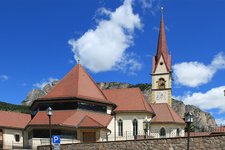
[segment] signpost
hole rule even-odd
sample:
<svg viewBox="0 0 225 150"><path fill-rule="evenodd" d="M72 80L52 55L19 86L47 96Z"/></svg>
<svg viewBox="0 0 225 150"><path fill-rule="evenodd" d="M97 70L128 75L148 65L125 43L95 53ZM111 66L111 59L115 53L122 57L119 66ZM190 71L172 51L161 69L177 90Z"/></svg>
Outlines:
<svg viewBox="0 0 225 150"><path fill-rule="evenodd" d="M61 140L60 139L60 135L52 135L52 141L54 149L55 150L60 150L60 144Z"/></svg>

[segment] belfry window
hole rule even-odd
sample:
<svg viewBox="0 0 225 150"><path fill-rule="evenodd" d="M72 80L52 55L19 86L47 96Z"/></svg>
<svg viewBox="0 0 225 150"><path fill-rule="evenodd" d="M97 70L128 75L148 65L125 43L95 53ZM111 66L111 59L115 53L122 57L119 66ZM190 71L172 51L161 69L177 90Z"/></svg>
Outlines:
<svg viewBox="0 0 225 150"><path fill-rule="evenodd" d="M138 134L138 123L137 119L134 119L133 122L133 136L137 136Z"/></svg>
<svg viewBox="0 0 225 150"><path fill-rule="evenodd" d="M166 136L166 132L165 128L161 128L160 131L159 135L160 133L160 137L165 137Z"/></svg>
<svg viewBox="0 0 225 150"><path fill-rule="evenodd" d="M120 119L119 118L118 125L118 136L123 136L123 121Z"/></svg>
<svg viewBox="0 0 225 150"><path fill-rule="evenodd" d="M160 78L157 82L158 84L158 88L161 89L165 89L165 82L166 82L164 78Z"/></svg>

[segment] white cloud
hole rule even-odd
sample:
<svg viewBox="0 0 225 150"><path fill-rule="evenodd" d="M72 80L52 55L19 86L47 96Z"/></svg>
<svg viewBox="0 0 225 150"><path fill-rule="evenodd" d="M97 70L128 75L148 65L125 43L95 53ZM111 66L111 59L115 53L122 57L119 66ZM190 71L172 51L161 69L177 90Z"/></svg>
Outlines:
<svg viewBox="0 0 225 150"><path fill-rule="evenodd" d="M219 118L215 119L215 120L218 126L223 125L225 125L225 119L223 118Z"/></svg>
<svg viewBox="0 0 225 150"><path fill-rule="evenodd" d="M141 6L144 11L148 10L152 13L151 14L155 16L156 12L159 11L160 5L161 5L160 1L156 0L139 0L139 1L141 4Z"/></svg>
<svg viewBox="0 0 225 150"><path fill-rule="evenodd" d="M122 59L121 63L118 65L117 66L115 69L122 70L124 72L128 72L129 75L136 75L135 71L136 73L136 71L141 69L142 68L142 64L140 63L135 59L134 58L136 57L134 53L130 53L130 54L125 55Z"/></svg>
<svg viewBox="0 0 225 150"><path fill-rule="evenodd" d="M138 14L134 14L132 6L132 0L125 0L123 4L114 11L111 11L101 7L100 13L108 16L108 19L103 19L99 20L96 29L90 29L86 32L78 39L71 39L68 43L72 46L72 50L74 54L76 60L79 58L81 64L93 72L100 72L105 71L116 70L120 69L121 70L135 71L141 68L136 64L140 64L134 57L129 55L130 54L126 51L133 43L133 35L135 29L141 29L142 27L141 21Z"/></svg>
<svg viewBox="0 0 225 150"><path fill-rule="evenodd" d="M210 90L204 93L200 92L192 93L188 93L184 96L179 96L175 98L182 100L185 104L187 104L193 105L197 106L202 109L205 110L217 109L219 114L225 112L225 99L224 94L225 86L221 86L219 87L213 88Z"/></svg>
<svg viewBox="0 0 225 150"><path fill-rule="evenodd" d="M184 63L176 64L173 66L175 77L176 82L180 83L179 84L191 87L196 87L198 86L209 82L213 76L215 72L215 69L212 68L204 65L204 64L197 62L182 62Z"/></svg>
<svg viewBox="0 0 225 150"><path fill-rule="evenodd" d="M5 81L9 79L10 78L6 75L0 75L0 81Z"/></svg>
<svg viewBox="0 0 225 150"><path fill-rule="evenodd" d="M41 81L37 83L33 84L34 87L42 89L44 88L44 86L50 83L52 83L52 82L57 80L57 81L60 79L49 77L51 78L45 79L44 79Z"/></svg>
<svg viewBox="0 0 225 150"><path fill-rule="evenodd" d="M68 63L73 64L74 64L74 60L69 60Z"/></svg>
<svg viewBox="0 0 225 150"><path fill-rule="evenodd" d="M195 61L193 62L184 62L177 64L174 65L173 68L175 76L175 82L178 84L190 87L196 87L209 82L213 77L217 71L221 69L225 69L225 57L223 53L218 53L214 58L211 63L212 64L206 65L200 62Z"/></svg>
<svg viewBox="0 0 225 150"><path fill-rule="evenodd" d="M141 4L142 4L142 8L152 8L153 6L153 4L154 0L140 0Z"/></svg>
<svg viewBox="0 0 225 150"><path fill-rule="evenodd" d="M221 52L217 54L214 58L211 64L211 67L217 69L225 69L225 55Z"/></svg>
<svg viewBox="0 0 225 150"><path fill-rule="evenodd" d="M151 29L153 29L155 31L159 32L159 27L155 26Z"/></svg>

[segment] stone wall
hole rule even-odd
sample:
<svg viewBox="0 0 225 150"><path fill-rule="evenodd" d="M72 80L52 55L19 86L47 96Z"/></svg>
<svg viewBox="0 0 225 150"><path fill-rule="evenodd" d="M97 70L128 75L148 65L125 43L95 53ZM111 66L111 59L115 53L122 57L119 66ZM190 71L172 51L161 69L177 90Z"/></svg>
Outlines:
<svg viewBox="0 0 225 150"><path fill-rule="evenodd" d="M61 145L61 150L185 150L187 147L187 140L186 136L181 138L174 138L154 139L138 140L134 141L134 140L130 141L126 141L106 142L93 143L85 144L86 143L78 144L71 144ZM207 136L191 137L190 140L190 150L225 150L225 135L217 135L215 136ZM49 150L49 147L45 146L42 146L38 147L38 150Z"/></svg>

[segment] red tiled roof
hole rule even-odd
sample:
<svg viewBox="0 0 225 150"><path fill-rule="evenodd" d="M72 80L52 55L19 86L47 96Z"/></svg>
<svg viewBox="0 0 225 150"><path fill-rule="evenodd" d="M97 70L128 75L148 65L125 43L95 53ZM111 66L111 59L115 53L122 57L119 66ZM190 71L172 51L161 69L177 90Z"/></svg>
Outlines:
<svg viewBox="0 0 225 150"><path fill-rule="evenodd" d="M0 111L0 127L9 128L15 128L24 129L28 123L31 119L31 116L29 114L25 114L16 112L2 111Z"/></svg>
<svg viewBox="0 0 225 150"><path fill-rule="evenodd" d="M141 112L141 111L154 113L151 107L147 102L144 97L142 93L139 88L123 88L121 89L115 89L103 90L104 93L108 99L108 100L117 105L116 109L114 111L120 112L122 111Z"/></svg>
<svg viewBox="0 0 225 150"><path fill-rule="evenodd" d="M87 128L92 127L103 127L103 125L102 125L98 122L92 118L88 116L85 116L80 122L78 125L78 127L82 127L80 128L85 127L83 128L89 127Z"/></svg>
<svg viewBox="0 0 225 150"><path fill-rule="evenodd" d="M163 14L161 19L160 26L158 41L157 55L154 57L153 58L153 73L155 72L156 68L159 63L160 57L162 56L165 62L167 70L170 71L171 71L171 56L169 55L168 54L166 39L165 28L163 16Z"/></svg>
<svg viewBox="0 0 225 150"><path fill-rule="evenodd" d="M219 126L221 127L217 127L215 132L225 132L225 127L223 126Z"/></svg>
<svg viewBox="0 0 225 150"><path fill-rule="evenodd" d="M165 103L157 103L155 104L150 104L153 109L153 110L155 113L155 115L151 121L153 123L174 123L185 124L184 120L167 104Z"/></svg>
<svg viewBox="0 0 225 150"><path fill-rule="evenodd" d="M48 94L43 97L38 99L39 100L45 100L65 98L78 98L91 100L106 103L110 103L96 84L88 74L83 67L79 64L78 64L51 90Z"/></svg>
<svg viewBox="0 0 225 150"><path fill-rule="evenodd" d="M103 126L103 127L107 127L111 120L112 120L112 116L107 114L93 112L89 111L79 110L56 110L53 112L52 119L52 124L54 125L65 126L78 127L83 126L87 126L87 123L91 123L90 126L93 125L95 125L94 126L98 124ZM45 111L39 111L36 115L30 122L28 125L48 125L48 116L47 116ZM92 118L92 122L91 120Z"/></svg>

